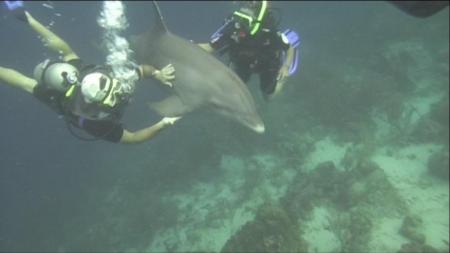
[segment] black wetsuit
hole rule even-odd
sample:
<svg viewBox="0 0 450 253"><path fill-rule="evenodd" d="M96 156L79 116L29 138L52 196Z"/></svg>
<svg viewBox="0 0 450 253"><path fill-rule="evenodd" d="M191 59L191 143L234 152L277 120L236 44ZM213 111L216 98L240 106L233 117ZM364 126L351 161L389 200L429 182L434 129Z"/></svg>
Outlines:
<svg viewBox="0 0 450 253"><path fill-rule="evenodd" d="M262 22L258 32L252 36L245 25L240 19L235 16L231 16L225 20L224 26L218 32L221 34L217 37L213 37L209 43L211 47L222 54L228 53L233 69L244 82L248 81L252 73L259 73L260 87L264 94L273 94L277 81L276 79L282 63L282 51L286 52L289 47L289 44L284 43L280 33L275 26L272 13L269 11Z"/></svg>
<svg viewBox="0 0 450 253"><path fill-rule="evenodd" d="M50 89L44 84L40 83L33 89L33 95L39 100L48 106L53 110L64 117L71 125L84 130L91 135L97 138L116 143L120 141L123 135L124 129L119 121L119 116L112 119L100 120L96 120L88 119L73 113L70 110L67 106L67 98L65 97L65 93ZM84 65L80 59L76 59L68 62L77 68L81 74L81 77L93 70L94 65ZM122 111L123 108L116 108Z"/></svg>

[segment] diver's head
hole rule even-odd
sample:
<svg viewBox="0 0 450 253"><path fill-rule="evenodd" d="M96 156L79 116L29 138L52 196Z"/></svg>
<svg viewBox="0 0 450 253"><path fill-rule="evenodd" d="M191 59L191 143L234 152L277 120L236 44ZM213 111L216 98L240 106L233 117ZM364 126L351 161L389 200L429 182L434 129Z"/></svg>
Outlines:
<svg viewBox="0 0 450 253"><path fill-rule="evenodd" d="M104 73L98 72L94 72L89 74L84 77L81 83L81 91L83 95L84 99L86 103L96 103L100 105L111 107L115 106L119 101L119 97L121 93L120 84L117 79L112 78Z"/></svg>
<svg viewBox="0 0 450 253"><path fill-rule="evenodd" d="M268 1L262 0L264 1L245 1L241 2L239 11L234 11L234 15L240 19L250 32L250 35L254 35L259 31L264 18L265 18L269 8Z"/></svg>
<svg viewBox="0 0 450 253"><path fill-rule="evenodd" d="M270 8L271 4L270 1L240 1L239 6L240 9L243 10L249 10L253 13L255 17L259 14L263 7L264 4L264 8Z"/></svg>
<svg viewBox="0 0 450 253"><path fill-rule="evenodd" d="M34 70L34 77L38 82L48 86L50 88L60 91L65 91L72 85L78 82L79 73L77 69L73 65L63 62L52 62L49 60L45 60L45 61L37 65Z"/></svg>
<svg viewBox="0 0 450 253"><path fill-rule="evenodd" d="M243 7L249 8L254 10L256 11L260 8L261 4L261 1L243 1L242 6Z"/></svg>

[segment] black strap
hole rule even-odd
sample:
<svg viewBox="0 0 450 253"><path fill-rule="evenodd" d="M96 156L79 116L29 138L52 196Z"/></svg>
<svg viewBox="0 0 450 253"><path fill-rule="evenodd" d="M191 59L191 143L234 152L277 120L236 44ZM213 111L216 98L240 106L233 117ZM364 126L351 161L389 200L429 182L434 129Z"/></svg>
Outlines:
<svg viewBox="0 0 450 253"><path fill-rule="evenodd" d="M84 141L97 141L103 139L108 135L112 133L112 131L114 131L115 126L111 126L111 128L102 135L100 136L93 136L91 135L88 137L83 136L76 132L74 129L75 128L82 130L83 132L87 132L83 129L83 127L78 124L74 123L74 121L69 119L66 116L65 118L66 120L65 121L68 129L71 134L77 138ZM80 117L78 117L78 120L84 120L84 118Z"/></svg>
<svg viewBox="0 0 450 253"><path fill-rule="evenodd" d="M66 119L65 121L68 129L71 134L75 137L81 140L86 141L97 141L101 138L99 137L92 136L88 137L82 136L80 134L76 133L74 129L75 127L79 129L81 129L72 122L70 120Z"/></svg>

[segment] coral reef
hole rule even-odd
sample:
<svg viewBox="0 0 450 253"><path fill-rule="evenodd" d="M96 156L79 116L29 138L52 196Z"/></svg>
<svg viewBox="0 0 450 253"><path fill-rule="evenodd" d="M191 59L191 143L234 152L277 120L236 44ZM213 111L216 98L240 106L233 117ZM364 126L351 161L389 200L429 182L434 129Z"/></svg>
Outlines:
<svg viewBox="0 0 450 253"><path fill-rule="evenodd" d="M337 236L341 243L341 251L346 252L362 252L367 251L367 242L370 240L372 227L373 225L370 217L366 211L360 210L355 209L347 213L340 213L331 223L331 227Z"/></svg>
<svg viewBox="0 0 450 253"><path fill-rule="evenodd" d="M413 215L407 215L404 219L401 227L399 233L410 240L408 243L402 244L401 248L397 253L437 253L442 252L431 246L426 244L426 236L419 231L423 229L422 219L420 217Z"/></svg>
<svg viewBox="0 0 450 253"><path fill-rule="evenodd" d="M281 200L282 205L284 206L286 210L293 219L307 219L310 212L318 200L323 200L328 194L338 194L339 180L342 180L338 172L335 167L333 162L330 161L319 164L314 171L307 173L299 172L294 179L292 184L289 187L285 195Z"/></svg>
<svg viewBox="0 0 450 253"><path fill-rule="evenodd" d="M422 142L429 142L431 141L441 143L447 146L448 150L449 141L449 97L445 96L437 102L432 104L429 112L420 118L413 130L412 133L417 141Z"/></svg>
<svg viewBox="0 0 450 253"><path fill-rule="evenodd" d="M418 244L424 244L426 239L424 235L418 231L422 229L422 219L419 217L411 215L407 215L404 219L401 227L399 233L413 242L413 243Z"/></svg>
<svg viewBox="0 0 450 253"><path fill-rule="evenodd" d="M411 133L417 141L422 142L429 142L431 141L441 143L448 146L449 130L449 100L448 95L442 98L438 101L432 104L431 104L429 112L420 118Z"/></svg>
<svg viewBox="0 0 450 253"><path fill-rule="evenodd" d="M368 158L371 148L355 147L349 149L341 163L342 169L338 168L333 162L328 161L318 164L315 169L307 173L298 173L281 202L292 219L297 219L304 221L311 219L311 212L315 207L323 206L335 213L329 218L330 230L334 232L340 241L341 250L347 252L360 252L367 251L372 232L374 218L385 215L398 215L407 211L406 205L390 182L382 169Z"/></svg>
<svg viewBox="0 0 450 253"><path fill-rule="evenodd" d="M247 223L235 234L228 240L220 252L306 252L306 244L299 235L300 229L295 221L290 218L280 205L272 203L266 203L260 207L254 220Z"/></svg>
<svg viewBox="0 0 450 253"><path fill-rule="evenodd" d="M432 175L443 180L449 181L449 154L448 149L446 150L443 149L434 153L429 157L427 166L428 168L428 172Z"/></svg>
<svg viewBox="0 0 450 253"><path fill-rule="evenodd" d="M436 249L430 246L425 244L411 243L406 243L402 245L401 248L397 253L441 253Z"/></svg>

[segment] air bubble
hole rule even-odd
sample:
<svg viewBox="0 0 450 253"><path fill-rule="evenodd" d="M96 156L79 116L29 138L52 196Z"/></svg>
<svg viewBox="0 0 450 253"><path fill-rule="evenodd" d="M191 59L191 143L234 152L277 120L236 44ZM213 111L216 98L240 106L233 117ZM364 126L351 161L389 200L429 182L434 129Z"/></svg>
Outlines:
<svg viewBox="0 0 450 253"><path fill-rule="evenodd" d="M49 9L54 9L54 6L50 4L46 3L43 3L42 6Z"/></svg>

